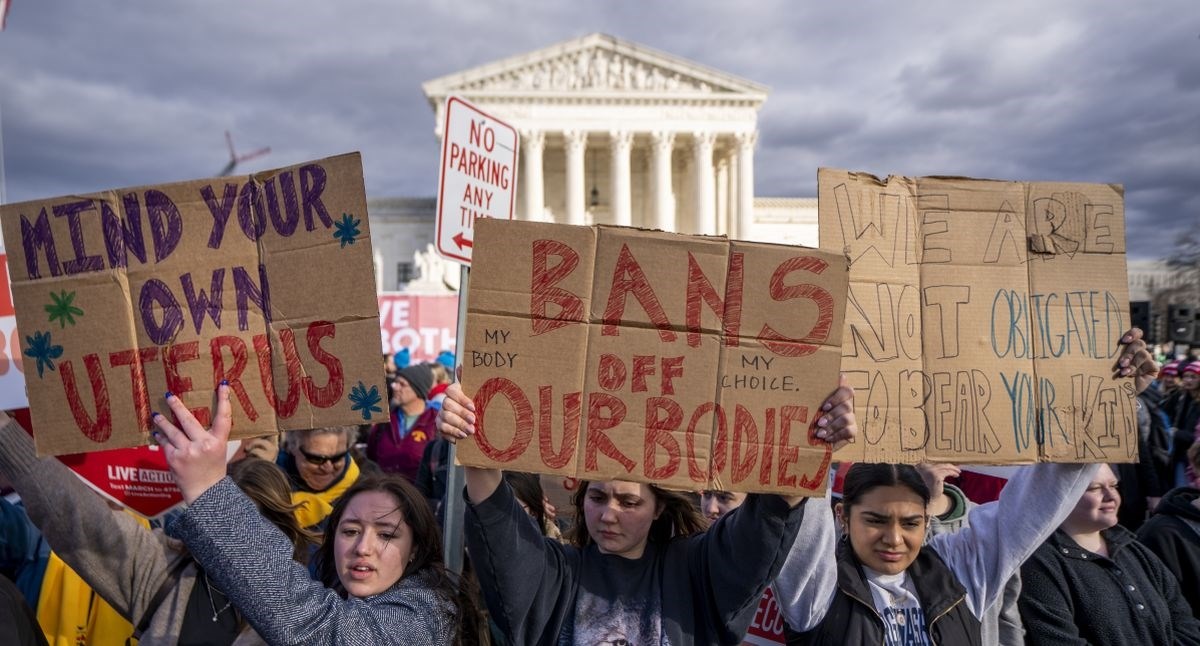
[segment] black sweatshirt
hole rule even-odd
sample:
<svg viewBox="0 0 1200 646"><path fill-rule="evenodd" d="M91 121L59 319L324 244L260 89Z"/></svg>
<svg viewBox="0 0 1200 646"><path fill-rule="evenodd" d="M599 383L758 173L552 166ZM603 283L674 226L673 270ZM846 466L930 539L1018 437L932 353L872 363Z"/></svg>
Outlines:
<svg viewBox="0 0 1200 646"><path fill-rule="evenodd" d="M1104 557L1083 549L1062 530L1057 530L1021 568L1022 594L1019 602L1028 645L1055 644L1085 644L1122 646L1136 644L1200 646L1200 625L1180 593L1177 581L1158 558L1134 538L1132 533L1119 525L1101 532L1110 554Z"/></svg>
<svg viewBox="0 0 1200 646"><path fill-rule="evenodd" d="M655 643L682 646L693 644L739 644L752 619L762 592L778 573L796 535L803 513L803 504L791 509L780 497L750 495L744 505L715 523L707 532L663 543L649 542L641 559L601 554L594 544L582 550L544 538L515 500L507 484L502 482L496 493L478 505L467 504L466 529L468 547L492 617L514 644L630 643L642 646Z"/></svg>
<svg viewBox="0 0 1200 646"><path fill-rule="evenodd" d="M1157 507L1156 514L1149 519L1138 532L1138 539L1159 557L1180 583L1181 591L1191 606L1193 614L1200 616L1200 510L1193 503L1200 495L1200 490L1189 487L1181 487L1168 492Z"/></svg>

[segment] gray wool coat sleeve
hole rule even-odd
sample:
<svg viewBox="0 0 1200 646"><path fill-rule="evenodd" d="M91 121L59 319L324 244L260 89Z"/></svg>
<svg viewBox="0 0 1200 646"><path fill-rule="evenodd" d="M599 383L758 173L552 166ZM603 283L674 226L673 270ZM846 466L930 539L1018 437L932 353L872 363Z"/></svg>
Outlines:
<svg viewBox="0 0 1200 646"><path fill-rule="evenodd" d="M341 598L335 591L312 579L306 567L292 560L293 545L281 531L260 515L253 502L227 477L199 496L169 528L171 534L183 540L198 562L255 629L269 644L429 644L441 646L453 643L456 607L428 585L427 573L411 573L386 592L367 598Z"/></svg>
<svg viewBox="0 0 1200 646"><path fill-rule="evenodd" d="M140 643L144 646L176 642L186 600L195 579L195 569L188 565L158 607L150 608L149 604L162 585L169 584L171 570L186 557L185 551L171 547L160 532L148 530L129 514L113 511L63 464L53 457L37 458L31 436L15 421L10 419L0 425L0 471L7 476L22 499L30 518L41 531L56 553L122 616L137 626L147 611L155 614Z"/></svg>

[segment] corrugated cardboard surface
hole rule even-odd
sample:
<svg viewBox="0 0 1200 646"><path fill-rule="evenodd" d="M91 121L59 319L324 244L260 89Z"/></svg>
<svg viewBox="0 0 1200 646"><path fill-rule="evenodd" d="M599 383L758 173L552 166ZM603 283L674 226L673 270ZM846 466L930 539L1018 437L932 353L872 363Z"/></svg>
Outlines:
<svg viewBox="0 0 1200 646"><path fill-rule="evenodd" d="M822 400L837 387L847 274L845 257L816 250L614 227L585 227L517 221L484 220L477 223L464 351L463 384L481 410L476 442L459 443L458 457L464 464L552 474L583 479L621 479L652 482L676 489L722 488L743 491L810 492L822 486L830 456L823 443L808 439Z"/></svg>
<svg viewBox="0 0 1200 646"><path fill-rule="evenodd" d="M151 411L167 412L162 394L171 390L202 417L210 414L216 382L227 378L233 388L235 438L267 432L384 420L388 410L378 355L378 311L360 156L354 153L247 176L219 178L35 201L0 207L13 287L38 450L44 454L63 454L133 446L147 443Z"/></svg>
<svg viewBox="0 0 1200 646"><path fill-rule="evenodd" d="M989 463L1132 461L1136 459L1136 420L1132 379L1112 379L1119 337L1129 326L1122 188L1110 185L1015 182L953 178L878 178L860 173L821 168L818 175L821 247L850 257L850 284L843 369L855 385L858 420L866 440L843 450L838 458L867 461Z"/></svg>

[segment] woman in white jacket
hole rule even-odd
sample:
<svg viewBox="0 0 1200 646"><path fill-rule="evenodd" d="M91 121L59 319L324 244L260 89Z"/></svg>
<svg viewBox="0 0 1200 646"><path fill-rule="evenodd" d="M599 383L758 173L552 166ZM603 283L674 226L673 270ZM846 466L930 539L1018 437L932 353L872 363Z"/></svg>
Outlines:
<svg viewBox="0 0 1200 646"><path fill-rule="evenodd" d="M788 643L980 644L980 616L999 598L1008 579L1065 518L1099 466L1043 464L1024 467L1010 480L999 500L972 510L970 526L957 533L934 536L927 543L929 489L913 466L857 464L848 472L836 514L845 532L836 549L836 562L827 560L837 577L811 575L804 581L794 580L786 562L774 585L794 633ZM1123 352L1115 368L1116 376L1133 376L1139 393L1154 379L1159 368L1141 340L1141 330L1134 329L1122 336ZM833 535L834 514L825 513L823 536ZM811 551L802 554L797 545L789 558L819 557Z"/></svg>

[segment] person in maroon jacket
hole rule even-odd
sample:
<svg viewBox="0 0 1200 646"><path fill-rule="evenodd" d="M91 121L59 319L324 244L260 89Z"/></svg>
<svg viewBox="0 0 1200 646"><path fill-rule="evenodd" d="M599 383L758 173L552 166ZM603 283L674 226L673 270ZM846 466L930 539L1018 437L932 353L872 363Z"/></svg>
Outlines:
<svg viewBox="0 0 1200 646"><path fill-rule="evenodd" d="M392 414L390 423L378 424L371 430L367 443L366 455L384 471L402 475L411 482L416 481L422 457L427 444L435 439L437 410L427 405L426 397L433 383L433 372L426 364L414 364L399 370L392 384Z"/></svg>

